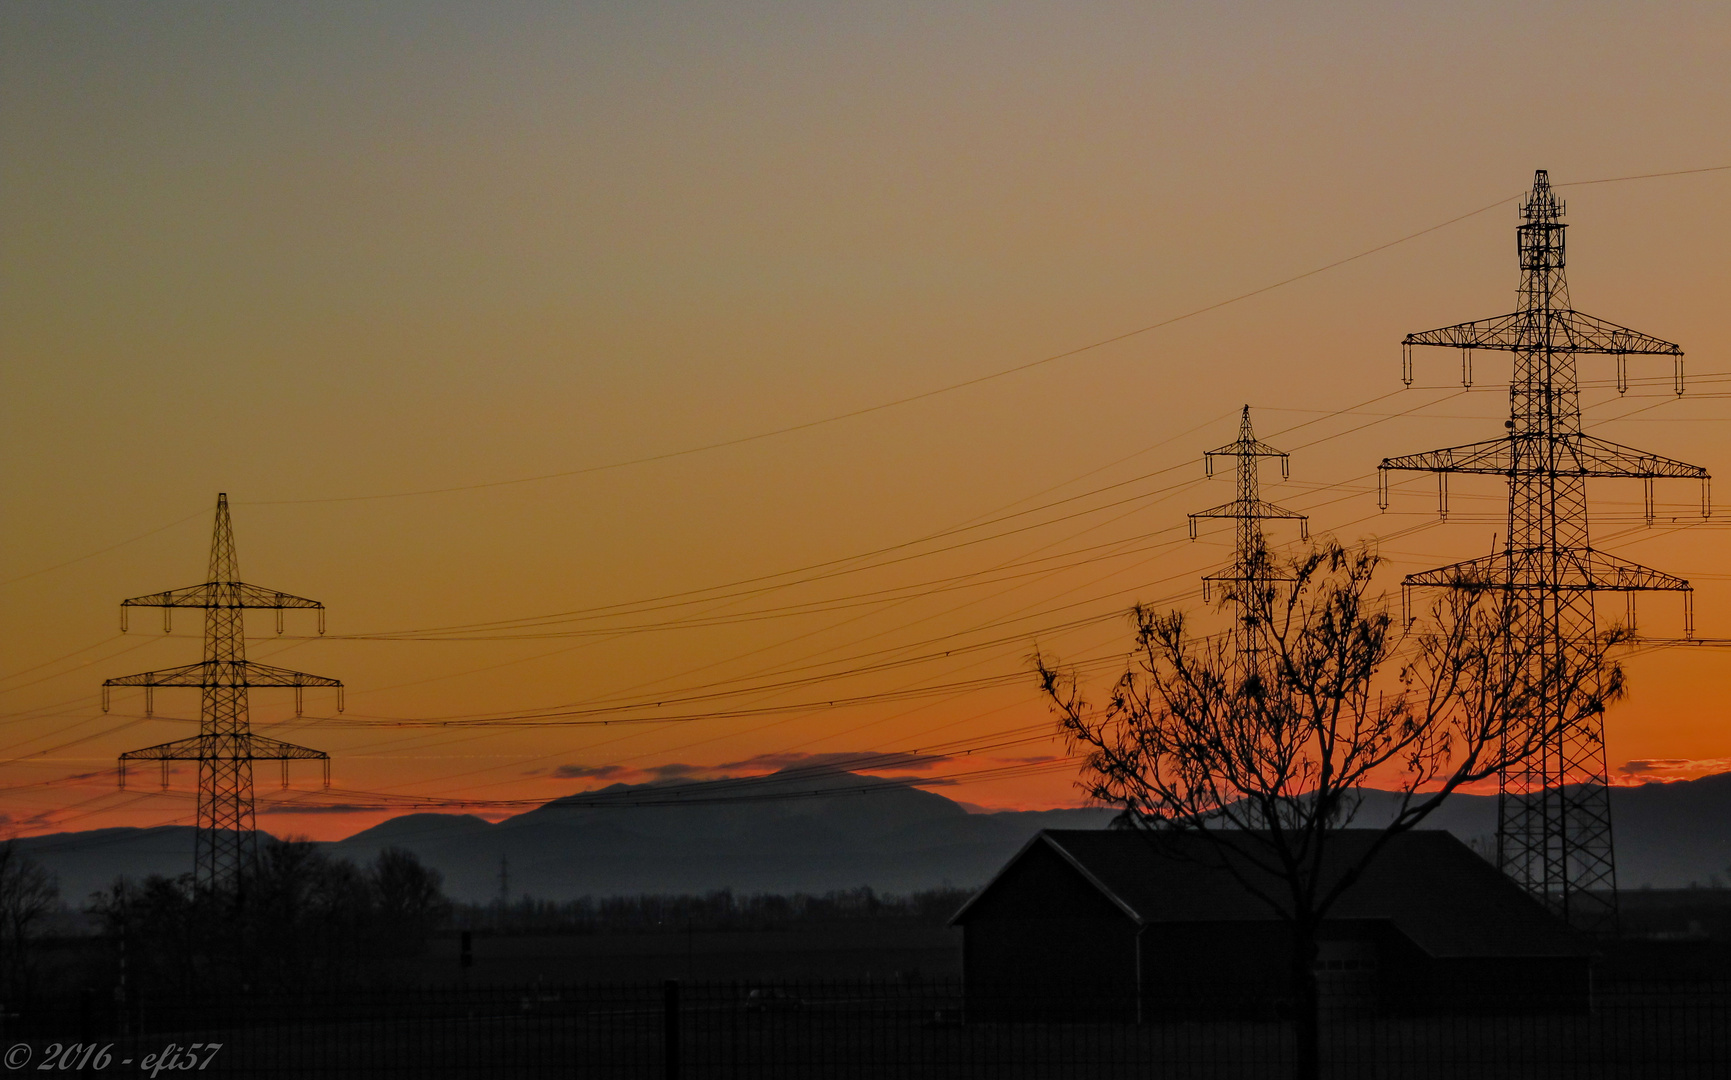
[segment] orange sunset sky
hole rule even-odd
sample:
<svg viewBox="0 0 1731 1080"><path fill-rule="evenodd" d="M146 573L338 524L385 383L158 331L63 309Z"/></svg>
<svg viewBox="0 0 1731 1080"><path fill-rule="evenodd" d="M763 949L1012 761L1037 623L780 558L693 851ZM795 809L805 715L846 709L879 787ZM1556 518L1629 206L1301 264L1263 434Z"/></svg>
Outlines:
<svg viewBox="0 0 1731 1080"><path fill-rule="evenodd" d="M0 811L16 834L193 820L192 773L114 784L116 754L192 733L197 697L162 691L151 719L134 691L100 711L101 680L198 659L196 619L165 636L149 611L119 635L120 599L202 581L215 494L230 493L244 579L325 602L329 633L291 612L285 636L255 615L251 657L344 680L347 702L255 691L254 729L333 754L331 791L312 767L259 771L260 827L333 839L416 806L497 814L608 782L743 774L873 752L906 752L876 767L984 808L1073 805L1079 798L1028 667L1036 647L1110 678L1132 601L1200 606L1199 576L1227 560L1228 528L1188 541L1184 514L1231 499L1230 481L1203 477L1201 452L1231 440L1246 401L1261 437L1292 452L1290 482L1266 472L1264 497L1310 513L1313 532L1381 541L1391 576L1486 552L1504 526L1501 485L1458 479L1443 523L1429 478L1404 480L1379 514L1373 469L1380 458L1495 436L1506 413L1507 358L1480 355L1469 394L1452 353L1420 354L1417 385L1400 385L1401 335L1514 308L1516 197L1546 167L1567 201L1574 306L1684 346L1692 383L1675 398L1668 361L1635 361L1621 397L1609 361L1582 362L1584 414L1594 434L1709 467L1727 509L1702 523L1696 487L1660 485L1660 523L1644 526L1638 481L1593 487L1596 544L1694 581L1698 634L1731 639L1731 169L1731 9L1722 4L645 3L6 4L0 14ZM1730 650L1648 648L1629 658L1632 694L1607 719L1611 768L1625 782L1731 769ZM1643 632L1680 635L1679 599L1654 595L1640 607Z"/></svg>

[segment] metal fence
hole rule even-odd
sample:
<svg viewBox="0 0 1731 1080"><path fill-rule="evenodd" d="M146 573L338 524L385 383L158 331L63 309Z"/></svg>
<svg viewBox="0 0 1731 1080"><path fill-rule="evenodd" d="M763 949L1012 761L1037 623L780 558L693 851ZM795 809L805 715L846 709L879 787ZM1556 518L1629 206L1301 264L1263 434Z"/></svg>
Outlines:
<svg viewBox="0 0 1731 1080"><path fill-rule="evenodd" d="M333 1076L655 1078L1058 1078L1273 1078L1293 1075L1292 1024L1279 1015L1171 1016L1092 1021L1086 989L1067 990L1061 1001L1071 1021L979 1021L967 1012L991 1001L953 981L857 982L654 984L459 990L413 990L289 999L249 997L210 1001L142 1001L121 1009L93 1000L78 1009L7 1016L2 1060L8 1070L78 1075L200 1073L210 1076L328 1077ZM1590 1008L1569 1014L1535 1010L1445 1015L1331 1015L1323 1027L1323 1076L1331 1078L1731 1078L1731 984L1667 983L1599 987ZM1117 1004L1103 999L1100 1016Z"/></svg>

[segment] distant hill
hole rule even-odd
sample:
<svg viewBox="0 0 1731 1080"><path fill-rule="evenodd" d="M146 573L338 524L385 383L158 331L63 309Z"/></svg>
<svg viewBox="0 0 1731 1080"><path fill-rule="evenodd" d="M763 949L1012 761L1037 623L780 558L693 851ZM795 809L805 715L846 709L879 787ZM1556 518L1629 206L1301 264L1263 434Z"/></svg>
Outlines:
<svg viewBox="0 0 1731 1080"><path fill-rule="evenodd" d="M74 907L81 906L91 893L107 888L119 875L140 879L155 874L174 876L190 871L193 865L195 829L187 826L167 826L152 828L113 828L54 834L18 839L18 848L45 864L58 878L62 899Z"/></svg>
<svg viewBox="0 0 1731 1080"><path fill-rule="evenodd" d="M873 778L837 773L815 779L805 770L795 777L772 776L753 783L753 801L719 801L703 783L678 785L688 804L596 808L595 795L622 799L656 795L666 788L622 785L549 803L495 824L471 815L422 813L398 817L329 845L332 853L364 862L389 845L407 847L444 872L450 896L479 902L498 895L500 858L508 860L511 893L561 899L590 895L701 892L728 887L738 892L817 892L868 885L884 893L983 883L1038 828L1104 828L1111 812L1099 809L972 813L941 795L905 785L873 783ZM1731 772L1692 781L1612 789L1620 883L1626 888L1706 885L1714 874L1731 884ZM59 874L63 895L74 904L120 875L179 874L192 865L192 830L184 826L149 829L110 829L27 838L19 844ZM1475 843L1488 844L1495 822L1494 797L1458 795L1427 822ZM1370 792L1361 820L1368 825L1386 810L1388 796Z"/></svg>
<svg viewBox="0 0 1731 1080"><path fill-rule="evenodd" d="M752 790L755 801L703 802L707 785L680 784L695 804L594 809L561 799L493 825L473 817L421 814L391 820L333 845L334 851L363 860L391 843L412 849L445 872L450 895L479 901L498 895L501 857L508 860L512 892L547 897L618 894L699 892L728 887L740 892L816 892L867 885L884 892L905 892L950 883L964 886L984 881L1029 835L1043 827L1103 827L1111 814L1103 809L971 814L950 799L917 788L890 784L859 793L864 778L840 772L814 780L808 771L779 783L772 777ZM603 793L615 797L655 790L650 786L615 785ZM777 799L781 788L795 788L807 797Z"/></svg>
<svg viewBox="0 0 1731 1080"><path fill-rule="evenodd" d="M1708 886L1715 880L1731 886L1731 773L1722 773L1694 780L1611 788L1611 805L1619 884L1622 889ZM1425 828L1444 828L1486 851L1491 850L1496 826L1496 797L1456 794L1426 821ZM1367 825L1376 822L1378 809L1387 806L1387 796L1375 792L1367 799L1362 820Z"/></svg>

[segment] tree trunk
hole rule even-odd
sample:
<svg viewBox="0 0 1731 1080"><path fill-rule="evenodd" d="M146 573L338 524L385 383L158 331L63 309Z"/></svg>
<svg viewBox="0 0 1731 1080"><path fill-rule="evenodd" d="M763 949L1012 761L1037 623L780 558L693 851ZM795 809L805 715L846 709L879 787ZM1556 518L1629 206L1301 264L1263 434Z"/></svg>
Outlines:
<svg viewBox="0 0 1731 1080"><path fill-rule="evenodd" d="M1294 1074L1296 1080L1319 1080L1321 1068L1320 1029L1320 999L1315 964L1318 953L1316 926L1308 921L1295 921L1292 926L1293 939L1291 975L1296 1058Z"/></svg>

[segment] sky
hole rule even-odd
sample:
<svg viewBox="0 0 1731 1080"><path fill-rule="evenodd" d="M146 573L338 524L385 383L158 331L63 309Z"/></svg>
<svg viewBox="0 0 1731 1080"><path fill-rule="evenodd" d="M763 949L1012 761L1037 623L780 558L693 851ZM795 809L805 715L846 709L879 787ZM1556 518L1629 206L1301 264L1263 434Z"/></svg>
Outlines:
<svg viewBox="0 0 1731 1080"><path fill-rule="evenodd" d="M119 634L119 600L203 580L215 494L231 496L243 578L325 603L327 634L299 613L249 622L251 657L343 680L346 698L253 693L255 730L332 754L332 788L309 766L259 773L261 827L328 839L415 807L500 814L605 783L757 773L789 765L851 762L987 809L1075 805L1081 797L1030 670L1036 650L1106 682L1128 647L1131 603L1201 608L1199 578L1228 559L1228 529L1187 540L1185 515L1233 497L1200 463L1250 404L1258 435L1292 452L1290 481L1265 476L1265 497L1308 513L1313 532L1381 543L1391 577L1488 551L1504 520L1500 485L1458 479L1443 523L1430 479L1400 480L1381 514L1373 474L1380 458L1495 436L1506 411L1506 358L1480 356L1469 393L1452 354L1421 355L1414 388L1399 380L1402 335L1513 309L1515 198L1546 167L1566 201L1575 307L1683 345L1693 382L1677 399L1667 362L1636 360L1620 397L1608 362L1583 361L1585 418L1595 435L1731 471L1730 172L1731 160L1731 11L1721 4L639 3L6 4L0 17L0 729L4 827L20 833L193 821L192 774L114 783L117 754L193 733L198 701L163 691L150 718L135 691L100 711L101 680L197 659L195 620L166 635L146 612ZM1688 645L1630 655L1630 695L1606 719L1611 769L1625 783L1731 769L1730 652ZM1658 526L1640 521L1638 482L1593 486L1595 543L1695 582L1698 634L1731 639L1725 513L1703 524L1692 485L1661 486ZM1657 639L1681 634L1677 597L1643 598L1639 625Z"/></svg>

